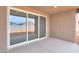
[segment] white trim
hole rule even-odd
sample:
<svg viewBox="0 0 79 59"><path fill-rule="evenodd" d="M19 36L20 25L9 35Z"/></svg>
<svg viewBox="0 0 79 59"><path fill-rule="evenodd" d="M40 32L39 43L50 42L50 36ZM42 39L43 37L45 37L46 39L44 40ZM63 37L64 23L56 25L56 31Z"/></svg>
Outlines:
<svg viewBox="0 0 79 59"><path fill-rule="evenodd" d="M46 37L48 37L48 30L49 32L48 27L48 18L46 16Z"/></svg>
<svg viewBox="0 0 79 59"><path fill-rule="evenodd" d="M7 15L8 19L7 17L7 38L8 36L7 41L7 49L15 48L16 47L27 44L33 42L37 42L35 41L41 40L45 38L47 38L47 16L38 14L32 12L26 11L16 8L12 7L8 7L7 10L8 14ZM10 33L9 35L10 31L10 25L9 21L10 9L16 10L19 11L26 13L26 17L28 18L28 14L33 14L37 16L38 16L38 38L30 41L28 41L28 32L27 35L27 41L16 44L12 45L10 45ZM39 20L40 22L40 16L46 17L46 37L39 38L39 32L40 34L39 29L39 24L40 26L39 22L40 24ZM27 32L28 30L28 23L27 25ZM8 30L8 28L9 28L9 29Z"/></svg>
<svg viewBox="0 0 79 59"><path fill-rule="evenodd" d="M40 29L39 31L40 23L40 17L38 17L38 38L39 40Z"/></svg>
<svg viewBox="0 0 79 59"><path fill-rule="evenodd" d="M10 10L8 6L7 8L7 49L9 49L10 45L10 28L9 30L10 27L9 18Z"/></svg>
<svg viewBox="0 0 79 59"><path fill-rule="evenodd" d="M76 30L77 30L78 21L77 17L78 19L78 14L75 10L75 36L74 43L78 43L76 39L77 34Z"/></svg>
<svg viewBox="0 0 79 59"><path fill-rule="evenodd" d="M27 37L27 44L28 42L28 22L26 28L27 26L27 35L26 33ZM28 12L27 14L26 23L28 19Z"/></svg>

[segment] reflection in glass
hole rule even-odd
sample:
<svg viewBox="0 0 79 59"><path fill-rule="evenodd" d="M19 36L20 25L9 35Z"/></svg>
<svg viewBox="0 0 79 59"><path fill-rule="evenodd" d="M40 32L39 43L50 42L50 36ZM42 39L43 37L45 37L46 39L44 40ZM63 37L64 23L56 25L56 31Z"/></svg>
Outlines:
<svg viewBox="0 0 79 59"><path fill-rule="evenodd" d="M39 37L41 38L46 36L46 18L41 16L40 17L40 29L39 33L40 31Z"/></svg>
<svg viewBox="0 0 79 59"><path fill-rule="evenodd" d="M13 10L10 10L10 45L12 45L26 41L26 14L25 13Z"/></svg>
<svg viewBox="0 0 79 59"><path fill-rule="evenodd" d="M30 14L28 14L28 20L27 18L28 28L28 40L32 40L38 38L38 16Z"/></svg>

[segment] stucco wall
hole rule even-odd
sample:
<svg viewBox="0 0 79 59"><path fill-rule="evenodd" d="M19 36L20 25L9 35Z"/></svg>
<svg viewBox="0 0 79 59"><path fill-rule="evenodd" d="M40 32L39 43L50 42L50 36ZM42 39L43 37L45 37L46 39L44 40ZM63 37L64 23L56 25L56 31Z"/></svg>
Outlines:
<svg viewBox="0 0 79 59"><path fill-rule="evenodd" d="M53 37L64 40L73 41L74 41L75 37L75 22L76 24L75 19L75 11L65 11L67 12L63 12L55 14L50 16L51 17L50 24L50 36Z"/></svg>
<svg viewBox="0 0 79 59"><path fill-rule="evenodd" d="M7 47L7 7L4 7L0 6L0 52L2 52L6 51Z"/></svg>

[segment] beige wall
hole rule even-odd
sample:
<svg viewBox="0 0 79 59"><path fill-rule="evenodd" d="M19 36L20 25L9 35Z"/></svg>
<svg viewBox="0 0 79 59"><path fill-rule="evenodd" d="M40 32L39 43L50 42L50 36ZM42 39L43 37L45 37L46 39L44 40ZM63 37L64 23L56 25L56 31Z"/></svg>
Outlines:
<svg viewBox="0 0 79 59"><path fill-rule="evenodd" d="M4 52L7 48L7 7L4 7L0 6L0 52Z"/></svg>
<svg viewBox="0 0 79 59"><path fill-rule="evenodd" d="M73 41L74 41L75 37L75 11L67 11L65 12L60 13L52 15L51 14L50 27L50 33L51 37L53 37L64 40Z"/></svg>

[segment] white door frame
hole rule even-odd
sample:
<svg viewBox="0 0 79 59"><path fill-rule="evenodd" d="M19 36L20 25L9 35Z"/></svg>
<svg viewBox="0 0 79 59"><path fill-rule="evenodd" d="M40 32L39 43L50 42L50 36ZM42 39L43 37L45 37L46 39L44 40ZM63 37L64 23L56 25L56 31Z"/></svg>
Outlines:
<svg viewBox="0 0 79 59"><path fill-rule="evenodd" d="M47 26L47 16L44 15L41 15L39 14L23 10L14 7L7 7L7 49L15 48L15 47L21 46L29 43L35 42L44 39L44 38L47 38L48 36L47 34L48 33L48 30L47 29L49 27ZM18 44L10 45L10 23L9 22L10 21L10 9L17 10L17 11L20 11L23 12L27 14L27 16L26 17L28 18L28 13L33 14L38 16L38 26L41 24L39 22L41 21L39 19L41 18L39 16L43 16L43 17L46 17L46 36L45 37L39 38L39 27L38 27L38 38L30 41L25 41L26 42L18 43ZM27 26L27 29L28 29L28 26ZM27 40L29 39L27 38ZM28 33L27 36L28 36ZM27 25L29 25L27 24ZM27 31L28 31L28 30Z"/></svg>

